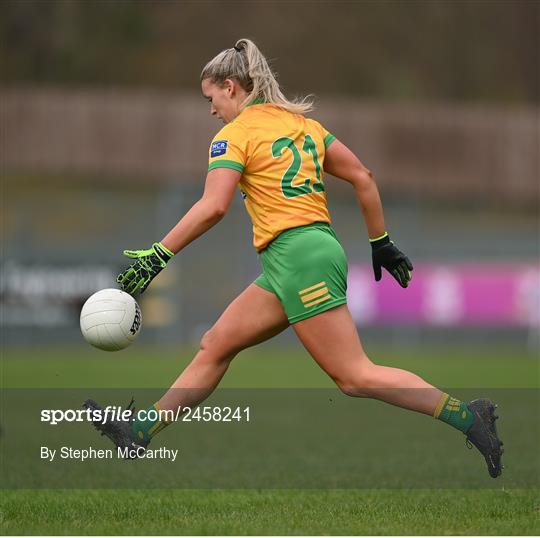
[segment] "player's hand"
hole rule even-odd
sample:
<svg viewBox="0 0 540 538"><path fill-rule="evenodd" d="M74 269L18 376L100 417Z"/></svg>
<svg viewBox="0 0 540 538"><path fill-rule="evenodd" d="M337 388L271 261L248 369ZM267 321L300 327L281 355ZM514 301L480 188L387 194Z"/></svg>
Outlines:
<svg viewBox="0 0 540 538"><path fill-rule="evenodd" d="M403 288L407 288L412 276L413 266L409 259L391 242L386 232L385 235L375 240L370 240L372 251L372 258L375 281L380 281L382 277L382 268L385 268L397 281Z"/></svg>
<svg viewBox="0 0 540 538"><path fill-rule="evenodd" d="M132 295L144 292L154 277L166 266L168 262L175 254L160 243L154 243L150 249L144 250L124 250L123 253L126 257L137 260L118 275L117 281L120 285L122 290Z"/></svg>

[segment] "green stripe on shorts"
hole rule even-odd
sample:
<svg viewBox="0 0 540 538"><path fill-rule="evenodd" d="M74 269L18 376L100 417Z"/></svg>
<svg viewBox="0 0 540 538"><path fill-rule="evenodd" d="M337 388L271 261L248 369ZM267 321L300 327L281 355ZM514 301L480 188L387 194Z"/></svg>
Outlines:
<svg viewBox="0 0 540 538"><path fill-rule="evenodd" d="M335 307L346 303L347 277L347 259L342 247L330 225L323 223L315 223L299 227L284 231L259 254L264 272L254 282L267 291L275 293L280 300L291 324L298 322Z"/></svg>

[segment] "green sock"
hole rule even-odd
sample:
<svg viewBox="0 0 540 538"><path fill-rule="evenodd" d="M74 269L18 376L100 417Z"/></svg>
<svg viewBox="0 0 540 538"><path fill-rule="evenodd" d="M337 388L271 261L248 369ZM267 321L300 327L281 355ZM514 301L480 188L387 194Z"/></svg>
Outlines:
<svg viewBox="0 0 540 538"><path fill-rule="evenodd" d="M138 438L143 441L148 442L158 433L171 423L164 420L160 420L160 409L157 402L140 414L142 414L144 419L135 418L132 424L132 430Z"/></svg>
<svg viewBox="0 0 540 538"><path fill-rule="evenodd" d="M444 422L465 433L467 432L473 423L474 419L473 413L468 409L465 403L455 398L451 397L444 392L433 416Z"/></svg>

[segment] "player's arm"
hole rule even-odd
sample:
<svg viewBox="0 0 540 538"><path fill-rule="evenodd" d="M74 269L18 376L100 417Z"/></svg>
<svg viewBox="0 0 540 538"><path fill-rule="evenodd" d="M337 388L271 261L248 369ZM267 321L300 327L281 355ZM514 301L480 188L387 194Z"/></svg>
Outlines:
<svg viewBox="0 0 540 538"><path fill-rule="evenodd" d="M353 186L358 204L364 217L372 250L373 267L376 281L380 280L382 276L382 267L388 270L402 287L407 287L410 280L413 267L409 259L393 245L386 231L382 205L378 189L372 173L366 168L350 149L337 139L330 144L326 150L324 162L324 171L349 183Z"/></svg>
<svg viewBox="0 0 540 538"><path fill-rule="evenodd" d="M124 250L124 255L135 260L132 264L118 275L117 280L123 290L131 294L142 293L147 287L155 276L164 268L173 256L220 221L229 209L237 185L241 177L241 173L235 170L227 168L217 168L208 172L203 195L159 243L154 243L150 249L144 250Z"/></svg>
<svg viewBox="0 0 540 538"><path fill-rule="evenodd" d="M217 168L208 172L203 195L192 207L169 233L162 239L161 243L175 254L219 222L224 216L230 207L236 187L241 177L241 172L228 168Z"/></svg>
<svg viewBox="0 0 540 538"><path fill-rule="evenodd" d="M338 140L335 140L326 150L324 161L324 171L351 184L354 188L358 204L363 214L370 239L382 236L385 232L385 223L382 205L378 190L372 174L354 154L351 150Z"/></svg>

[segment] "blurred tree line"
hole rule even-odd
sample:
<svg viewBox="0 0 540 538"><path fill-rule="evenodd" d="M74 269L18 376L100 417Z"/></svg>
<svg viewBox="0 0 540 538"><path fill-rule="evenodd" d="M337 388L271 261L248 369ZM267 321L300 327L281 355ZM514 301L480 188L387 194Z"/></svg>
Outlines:
<svg viewBox="0 0 540 538"><path fill-rule="evenodd" d="M1 79L2 85L61 86L123 86L174 90L199 91L199 74L203 65L219 51L232 46L239 37L251 37L271 60L289 94L319 93L391 100L439 100L537 103L539 94L539 46L540 2L536 0L463 0L266 1L100 0L4 0L0 3Z"/></svg>

